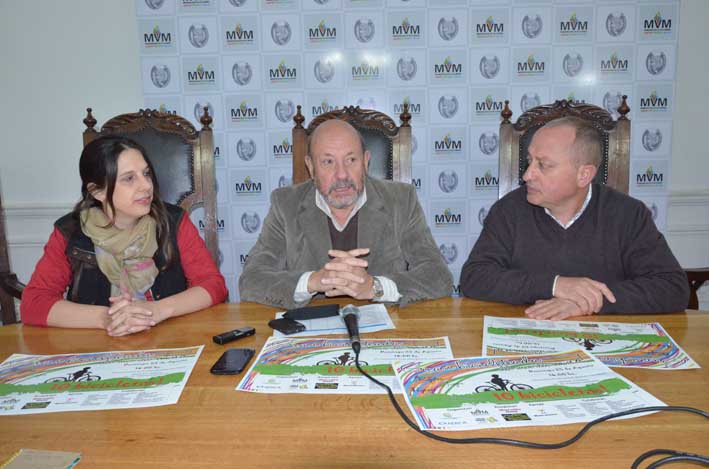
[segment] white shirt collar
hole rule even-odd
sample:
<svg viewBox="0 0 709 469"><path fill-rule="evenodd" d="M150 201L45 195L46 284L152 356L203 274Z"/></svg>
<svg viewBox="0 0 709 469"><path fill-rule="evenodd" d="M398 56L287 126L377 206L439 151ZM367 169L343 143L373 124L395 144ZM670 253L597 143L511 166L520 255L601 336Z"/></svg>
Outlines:
<svg viewBox="0 0 709 469"><path fill-rule="evenodd" d="M566 225L565 225L560 221L551 213L549 209L544 208L546 214L548 215L562 227L562 228L567 229L572 226L575 221L581 216L589 204L592 197L592 184L590 184L583 204L579 211L572 217Z"/></svg>
<svg viewBox="0 0 709 469"><path fill-rule="evenodd" d="M366 202L367 201L366 190L366 185L352 209L344 225L340 225L333 216L332 212L323 195L316 189L315 202L317 207L323 211L330 219L338 232L342 232L347 226L350 221Z"/></svg>

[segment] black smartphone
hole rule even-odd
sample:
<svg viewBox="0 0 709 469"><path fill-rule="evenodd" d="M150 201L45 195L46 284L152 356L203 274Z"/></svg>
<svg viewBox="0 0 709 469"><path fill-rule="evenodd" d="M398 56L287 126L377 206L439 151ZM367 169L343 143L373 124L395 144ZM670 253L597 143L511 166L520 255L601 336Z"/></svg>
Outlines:
<svg viewBox="0 0 709 469"><path fill-rule="evenodd" d="M295 333L304 331L306 328L303 324L297 321L291 319L283 318L275 319L268 322L270 327L286 335L294 334Z"/></svg>
<svg viewBox="0 0 709 469"><path fill-rule="evenodd" d="M255 353L255 349L239 348L233 348L225 351L219 359L212 367L210 371L214 374L226 375L237 374L241 372L246 366Z"/></svg>

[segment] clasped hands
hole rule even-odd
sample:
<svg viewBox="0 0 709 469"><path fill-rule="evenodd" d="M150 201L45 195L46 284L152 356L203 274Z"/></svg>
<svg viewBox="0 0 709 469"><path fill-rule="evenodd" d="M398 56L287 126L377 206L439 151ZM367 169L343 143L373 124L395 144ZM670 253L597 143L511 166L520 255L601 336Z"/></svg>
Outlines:
<svg viewBox="0 0 709 469"><path fill-rule="evenodd" d="M368 262L360 257L370 253L370 248L359 248L348 251L331 250L327 253L333 258L318 271L312 273L308 281L308 292L321 292L329 297L346 295L356 299L365 300L373 298L373 277L366 272Z"/></svg>
<svg viewBox="0 0 709 469"><path fill-rule="evenodd" d="M171 316L171 311L161 307L158 301L144 301L133 299L129 294L122 294L118 296L109 298L111 305L107 311L105 321L105 328L109 336L121 336L140 332L148 329Z"/></svg>
<svg viewBox="0 0 709 469"><path fill-rule="evenodd" d="M584 277L566 277L558 276L553 298L545 300L537 300L534 305L525 310L525 314L533 319L560 320L575 316L582 316L600 312L603 306L604 298L612 303L616 303L616 298L606 284Z"/></svg>

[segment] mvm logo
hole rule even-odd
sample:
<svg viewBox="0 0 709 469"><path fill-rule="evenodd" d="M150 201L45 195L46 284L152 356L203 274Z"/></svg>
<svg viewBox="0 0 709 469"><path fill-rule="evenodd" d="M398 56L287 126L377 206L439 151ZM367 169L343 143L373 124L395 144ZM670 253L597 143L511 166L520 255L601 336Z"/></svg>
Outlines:
<svg viewBox="0 0 709 469"><path fill-rule="evenodd" d="M240 23L237 23L234 30L227 30L225 34L226 34L226 40L227 44L231 45L235 45L254 42L254 31L250 30L244 29Z"/></svg>
<svg viewBox="0 0 709 469"><path fill-rule="evenodd" d="M293 147L291 143L289 142L287 138L284 138L281 143L273 145L272 150L274 157L278 159L283 158L292 158L292 151Z"/></svg>
<svg viewBox="0 0 709 469"><path fill-rule="evenodd" d="M584 34L588 32L588 21L579 21L577 17L576 13L572 13L568 21L564 21L560 22L560 31L562 35Z"/></svg>
<svg viewBox="0 0 709 469"><path fill-rule="evenodd" d="M462 141L453 139L450 134L446 134L442 140L436 141L434 143L434 150L439 153L459 153L462 149Z"/></svg>
<svg viewBox="0 0 709 469"><path fill-rule="evenodd" d="M153 29L151 33L144 33L144 43L145 47L149 48L158 47L164 47L171 46L172 42L171 33L164 33L160 31L159 26L156 25Z"/></svg>
<svg viewBox="0 0 709 469"><path fill-rule="evenodd" d="M160 104L158 108L159 112L164 113L175 115L177 115L177 111L175 110L171 110L164 104Z"/></svg>
<svg viewBox="0 0 709 469"><path fill-rule="evenodd" d="M641 186L658 186L664 184L664 174L655 172L652 166L649 166L644 173L636 174L636 183Z"/></svg>
<svg viewBox="0 0 709 469"><path fill-rule="evenodd" d="M462 222L462 214L453 214L450 208L446 208L442 214L438 214L434 215L434 222L436 226L449 226L460 225Z"/></svg>
<svg viewBox="0 0 709 469"><path fill-rule="evenodd" d="M404 104L408 104L408 110L411 114L416 115L421 115L421 104L411 103L410 99L407 95L404 99L402 104L394 103L394 113L399 114L403 113L404 109Z"/></svg>
<svg viewBox="0 0 709 469"><path fill-rule="evenodd" d="M613 52L608 60L601 60L601 72L608 73L623 72L627 72L629 68L629 61L626 59L621 59L617 52Z"/></svg>
<svg viewBox="0 0 709 469"><path fill-rule="evenodd" d="M288 67L284 58L275 69L269 69L269 77L272 82L281 82L292 81L297 79L297 69Z"/></svg>
<svg viewBox="0 0 709 469"><path fill-rule="evenodd" d="M338 110L339 106L334 105L330 105L327 100L323 100L320 104L315 106L311 106L311 114L314 116L318 116L327 112Z"/></svg>
<svg viewBox="0 0 709 469"><path fill-rule="evenodd" d="M392 26L392 33L393 39L397 40L408 39L415 39L420 37L420 26L411 24L408 18L404 18L401 25Z"/></svg>
<svg viewBox="0 0 709 469"><path fill-rule="evenodd" d="M461 297L461 289L460 284L456 284L453 286L452 295L452 296L457 297Z"/></svg>
<svg viewBox="0 0 709 469"><path fill-rule="evenodd" d="M203 64L199 64L194 71L187 71L188 79L189 84L213 84L215 81L215 72L213 71L205 70Z"/></svg>
<svg viewBox="0 0 709 469"><path fill-rule="evenodd" d="M490 114L498 114L502 111L503 107L502 101L495 101L491 95L487 95L484 101L475 103L475 107L476 113L481 115Z"/></svg>
<svg viewBox="0 0 709 469"><path fill-rule="evenodd" d="M258 182L252 182L250 177L245 177L243 182L235 182L235 191L237 195L259 195L262 191L262 183Z"/></svg>
<svg viewBox="0 0 709 469"><path fill-rule="evenodd" d="M246 101L241 101L239 108L232 108L230 111L232 122L252 121L258 119L258 108L249 107Z"/></svg>
<svg viewBox="0 0 709 469"><path fill-rule="evenodd" d="M314 42L331 41L336 40L337 36L337 32L336 28L328 28L322 19L316 28L309 28L309 39Z"/></svg>
<svg viewBox="0 0 709 469"><path fill-rule="evenodd" d="M654 17L650 19L645 19L643 23L644 33L648 34L657 33L666 33L671 31L672 27L672 19L664 19L659 11L658 11Z"/></svg>
<svg viewBox="0 0 709 469"><path fill-rule="evenodd" d="M411 183L416 189L418 191L420 191L422 188L422 182L421 178L412 178Z"/></svg>
<svg viewBox="0 0 709 469"><path fill-rule="evenodd" d="M496 23L492 16L489 16L484 23L478 23L476 26L476 33L478 37L487 37L500 36L504 34L504 23Z"/></svg>
<svg viewBox="0 0 709 469"><path fill-rule="evenodd" d="M217 232L223 232L225 229L225 223L224 219L217 219L216 224ZM202 219L198 220L198 227L200 231L204 231L206 227L206 225Z"/></svg>
<svg viewBox="0 0 709 469"><path fill-rule="evenodd" d="M241 266L245 265L246 261L247 262L249 255L247 254L239 254L239 261Z"/></svg>
<svg viewBox="0 0 709 469"><path fill-rule="evenodd" d="M664 98L658 97L657 91L653 90L647 98L640 98L640 108L641 112L649 112L666 111L668 108L668 98Z"/></svg>
<svg viewBox="0 0 709 469"><path fill-rule="evenodd" d="M574 104L579 104L587 102L583 99L578 99L575 97L575 93L572 91L567 95L566 100Z"/></svg>
<svg viewBox="0 0 709 469"><path fill-rule="evenodd" d="M474 177L474 184L476 189L481 190L497 189L499 185L499 178L492 176L491 172L488 169L482 177Z"/></svg>
<svg viewBox="0 0 709 469"><path fill-rule="evenodd" d="M351 71L353 80L365 80L380 79L380 72L379 67L375 65L371 65L367 62L363 62L360 66L353 66Z"/></svg>
<svg viewBox="0 0 709 469"><path fill-rule="evenodd" d="M528 56L526 61L517 63L517 70L518 74L523 75L528 75L543 74L545 70L545 62L540 61L536 60L533 54Z"/></svg>
<svg viewBox="0 0 709 469"><path fill-rule="evenodd" d="M449 55L444 60L442 64L434 64L434 75L438 78L448 78L459 77L462 73L462 64L455 64Z"/></svg>

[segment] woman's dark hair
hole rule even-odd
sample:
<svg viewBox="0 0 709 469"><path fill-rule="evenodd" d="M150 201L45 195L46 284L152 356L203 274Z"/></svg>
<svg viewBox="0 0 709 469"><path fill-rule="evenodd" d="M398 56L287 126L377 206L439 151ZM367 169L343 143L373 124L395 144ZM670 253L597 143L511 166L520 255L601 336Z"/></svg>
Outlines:
<svg viewBox="0 0 709 469"><path fill-rule="evenodd" d="M103 136L92 141L84 147L80 159L79 166L82 183L81 192L81 199L74 208L74 212L78 215L82 210L94 207L102 208L102 203L92 196L91 192L97 190L105 190L106 195L105 201L115 215L115 208L113 204L113 196L117 179L118 161L120 154L126 150L133 149L140 152L148 166L153 186L153 195L149 215L156 221L158 249L162 252L165 263L163 270L169 266L173 259L173 248L170 242L170 235L169 218L166 208L159 195L159 186L153 166L144 148L133 140L119 136ZM109 224L114 224L112 219Z"/></svg>

